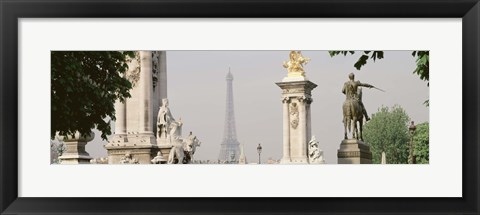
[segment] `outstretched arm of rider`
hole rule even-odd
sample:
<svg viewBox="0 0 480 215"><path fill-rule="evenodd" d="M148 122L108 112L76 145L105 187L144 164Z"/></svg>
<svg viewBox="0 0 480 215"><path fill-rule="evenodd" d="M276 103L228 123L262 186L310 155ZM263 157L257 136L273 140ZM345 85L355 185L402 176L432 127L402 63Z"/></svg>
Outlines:
<svg viewBox="0 0 480 215"><path fill-rule="evenodd" d="M375 87L371 85L366 83L360 83L360 86L371 88Z"/></svg>

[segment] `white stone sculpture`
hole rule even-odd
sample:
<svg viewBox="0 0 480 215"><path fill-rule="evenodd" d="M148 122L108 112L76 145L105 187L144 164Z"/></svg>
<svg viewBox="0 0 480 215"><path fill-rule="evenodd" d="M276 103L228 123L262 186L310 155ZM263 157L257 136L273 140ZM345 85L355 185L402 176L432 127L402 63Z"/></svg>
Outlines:
<svg viewBox="0 0 480 215"><path fill-rule="evenodd" d="M319 147L319 143L315 136L312 136L312 139L309 141L308 146L308 150L309 162L312 163L324 163L323 151L321 151Z"/></svg>
<svg viewBox="0 0 480 215"><path fill-rule="evenodd" d="M196 150L196 146L197 147L201 146L201 143L197 137L190 132L188 137L185 139L184 140L184 151L188 152L192 157Z"/></svg>
<svg viewBox="0 0 480 215"><path fill-rule="evenodd" d="M180 117L179 121L174 121L170 123L169 128L169 132L168 139L171 141L169 142L174 141L180 138L182 133L181 130L183 123Z"/></svg>
<svg viewBox="0 0 480 215"><path fill-rule="evenodd" d="M173 145L172 149L170 151L167 163L170 164L181 164L185 163L184 159L185 157L183 144L184 146L183 142L179 141L175 141L172 145Z"/></svg>
<svg viewBox="0 0 480 215"><path fill-rule="evenodd" d="M196 147L198 147L202 144L201 143L197 137L190 132L189 136L185 139L184 140L184 152L186 160L186 163L191 163L193 159L193 156L196 150Z"/></svg>
<svg viewBox="0 0 480 215"><path fill-rule="evenodd" d="M161 164L166 162L167 160L163 157L161 152L159 152L161 151L157 152L157 156L152 159L151 162L154 164Z"/></svg>
<svg viewBox="0 0 480 215"><path fill-rule="evenodd" d="M157 138L162 138L166 139L170 132L170 124L175 121L175 120L169 109L168 104L168 99L164 98L166 99L162 99L162 106L160 107L159 112L157 118Z"/></svg>
<svg viewBox="0 0 480 215"><path fill-rule="evenodd" d="M193 156L196 150L196 147L200 147L201 143L197 137L190 132L189 136L186 138L182 139L178 138L174 141L172 142L174 143L169 155L167 163L170 164L175 164L173 163L182 164L186 164L191 163L192 159L193 161Z"/></svg>

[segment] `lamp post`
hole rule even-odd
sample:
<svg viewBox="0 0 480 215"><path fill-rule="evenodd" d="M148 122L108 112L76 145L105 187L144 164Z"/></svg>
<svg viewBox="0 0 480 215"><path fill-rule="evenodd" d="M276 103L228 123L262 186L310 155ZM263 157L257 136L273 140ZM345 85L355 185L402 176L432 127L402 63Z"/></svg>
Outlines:
<svg viewBox="0 0 480 215"><path fill-rule="evenodd" d="M261 159L260 155L261 155L262 148L260 144L260 142L257 147L257 150L259 157L258 163L260 164L261 163Z"/></svg>
<svg viewBox="0 0 480 215"><path fill-rule="evenodd" d="M409 152L408 163L411 164L415 164L416 162L416 160L414 154L414 147L413 138L415 133L416 127L413 120L412 122L411 120L411 125L409 126L409 130L411 138L409 146Z"/></svg>

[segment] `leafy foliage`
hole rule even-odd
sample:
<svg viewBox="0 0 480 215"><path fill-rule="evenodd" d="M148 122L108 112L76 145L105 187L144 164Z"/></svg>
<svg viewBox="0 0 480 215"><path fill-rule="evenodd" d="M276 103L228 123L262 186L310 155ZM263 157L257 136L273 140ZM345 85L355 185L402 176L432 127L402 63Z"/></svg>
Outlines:
<svg viewBox="0 0 480 215"><path fill-rule="evenodd" d="M362 66L363 66L367 63L368 59L373 59L373 61L374 61L378 59L383 59L384 55L384 52L382 51L364 51L362 55L357 61L354 65L354 67L358 70L360 70ZM329 51L330 56L332 57L337 55L342 54L345 56L348 54L352 54L351 55L355 54L355 51Z"/></svg>
<svg viewBox="0 0 480 215"><path fill-rule="evenodd" d="M115 120L115 113L114 104L117 99L121 101L130 96L129 91L132 87L131 83L127 79L122 76L128 69L127 60L134 57L134 52L104 51L51 51L51 58L51 138L53 139L57 132L61 135L72 135L77 131L83 134L89 134L92 129L96 128L102 132L101 138L106 139L111 133L110 121L105 121L106 117Z"/></svg>
<svg viewBox="0 0 480 215"><path fill-rule="evenodd" d="M427 81L427 85L429 86L429 51L415 51L411 53L413 57L416 57L416 62L417 66L413 73L414 73L420 76L421 80Z"/></svg>
<svg viewBox="0 0 480 215"><path fill-rule="evenodd" d="M370 145L373 158L373 163L381 163L381 154L383 150L386 154L388 164L395 164L408 163L408 144L409 138L408 127L409 117L401 106L396 105L391 108L382 106L377 113L374 113L371 120L365 124L363 133L364 139L366 144Z"/></svg>
<svg viewBox="0 0 480 215"><path fill-rule="evenodd" d="M414 154L416 157L416 163L419 164L428 164L429 162L429 125L428 121L423 123L419 124L416 125L416 129L415 134L413 138L414 146Z"/></svg>

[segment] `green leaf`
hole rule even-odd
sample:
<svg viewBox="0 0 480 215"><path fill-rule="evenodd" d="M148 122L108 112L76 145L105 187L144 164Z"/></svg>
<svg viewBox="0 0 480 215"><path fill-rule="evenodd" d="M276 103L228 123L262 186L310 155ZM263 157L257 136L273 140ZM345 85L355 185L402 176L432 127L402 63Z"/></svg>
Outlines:
<svg viewBox="0 0 480 215"><path fill-rule="evenodd" d="M358 70L360 70L362 66L366 64L368 59L368 55L362 55L359 59L354 65L354 67Z"/></svg>

